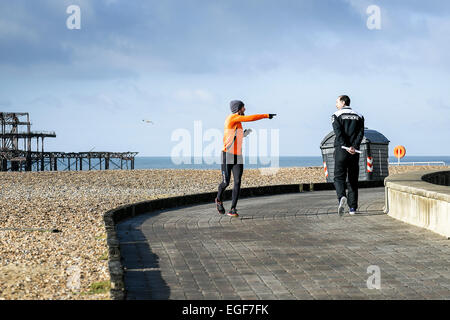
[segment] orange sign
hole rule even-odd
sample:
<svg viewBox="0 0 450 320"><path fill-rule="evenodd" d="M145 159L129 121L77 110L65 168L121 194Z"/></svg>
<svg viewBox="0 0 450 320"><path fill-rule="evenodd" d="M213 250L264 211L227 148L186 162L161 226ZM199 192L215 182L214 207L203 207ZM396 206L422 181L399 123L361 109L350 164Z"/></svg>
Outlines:
<svg viewBox="0 0 450 320"><path fill-rule="evenodd" d="M397 157L399 159L404 157L406 153L406 150L404 146L396 146L394 149L394 153L395 157Z"/></svg>

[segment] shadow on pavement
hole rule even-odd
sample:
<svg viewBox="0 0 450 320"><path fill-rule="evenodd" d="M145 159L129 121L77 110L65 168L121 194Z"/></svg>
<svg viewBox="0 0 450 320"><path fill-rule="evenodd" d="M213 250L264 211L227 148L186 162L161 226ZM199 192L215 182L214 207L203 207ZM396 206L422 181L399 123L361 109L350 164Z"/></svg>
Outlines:
<svg viewBox="0 0 450 320"><path fill-rule="evenodd" d="M148 240L139 228L143 221L138 225L130 220L118 224L117 229L117 233L120 244L120 249L122 264L124 268L124 280L127 300L167 300L170 296L170 289L161 274L158 255L154 254L148 244Z"/></svg>
<svg viewBox="0 0 450 320"><path fill-rule="evenodd" d="M292 214L286 213L288 214L280 213L281 214L265 215L259 216L255 215L243 216L239 217L239 220L273 220L291 218L298 218L314 216L331 216L335 215L338 216L337 212L332 211L337 211L333 206L333 209L329 211L319 212L311 212ZM343 215L345 216L353 217L362 216L370 216L385 215L384 211L377 209L359 211L354 215L349 215L348 212Z"/></svg>

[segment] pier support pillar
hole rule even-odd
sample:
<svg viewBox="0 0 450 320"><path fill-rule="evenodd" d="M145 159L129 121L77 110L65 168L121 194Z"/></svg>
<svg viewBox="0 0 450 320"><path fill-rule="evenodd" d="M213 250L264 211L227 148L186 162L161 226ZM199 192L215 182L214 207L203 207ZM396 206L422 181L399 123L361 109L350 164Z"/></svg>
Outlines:
<svg viewBox="0 0 450 320"><path fill-rule="evenodd" d="M16 161L11 161L11 171L19 171L19 163Z"/></svg>
<svg viewBox="0 0 450 320"><path fill-rule="evenodd" d="M29 151L28 150L26 160L26 164L25 171L32 171L32 167L31 152Z"/></svg>

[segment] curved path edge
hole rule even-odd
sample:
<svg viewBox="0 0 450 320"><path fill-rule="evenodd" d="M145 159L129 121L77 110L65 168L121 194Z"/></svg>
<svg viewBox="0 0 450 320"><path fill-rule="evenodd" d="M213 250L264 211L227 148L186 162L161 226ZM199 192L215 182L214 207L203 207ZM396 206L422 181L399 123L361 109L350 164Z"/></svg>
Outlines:
<svg viewBox="0 0 450 320"><path fill-rule="evenodd" d="M108 211L104 215L104 221L107 238L108 252L109 250L108 263L111 285L110 295L112 300L124 300L126 297L123 267L121 260L119 241L116 232L116 225L123 220L134 217L138 215L158 210L178 207L188 205L202 204L211 202L216 196L218 192L208 192L210 193L193 194L139 202L118 207ZM328 190L334 190L334 183L303 183L301 184L294 184L265 186L242 188L240 192L240 198L274 195L281 194ZM360 188L367 188L380 187L384 186L384 181L366 181L358 183ZM224 196L225 200L231 199L232 190L226 190Z"/></svg>

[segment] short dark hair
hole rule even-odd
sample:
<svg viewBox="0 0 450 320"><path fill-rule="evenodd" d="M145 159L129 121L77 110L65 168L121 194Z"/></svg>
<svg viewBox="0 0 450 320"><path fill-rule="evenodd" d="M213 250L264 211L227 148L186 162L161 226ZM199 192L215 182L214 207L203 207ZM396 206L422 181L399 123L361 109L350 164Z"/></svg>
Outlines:
<svg viewBox="0 0 450 320"><path fill-rule="evenodd" d="M339 100L344 102L346 106L350 106L350 102L351 102L350 98L346 95L341 95L340 97L339 95Z"/></svg>

